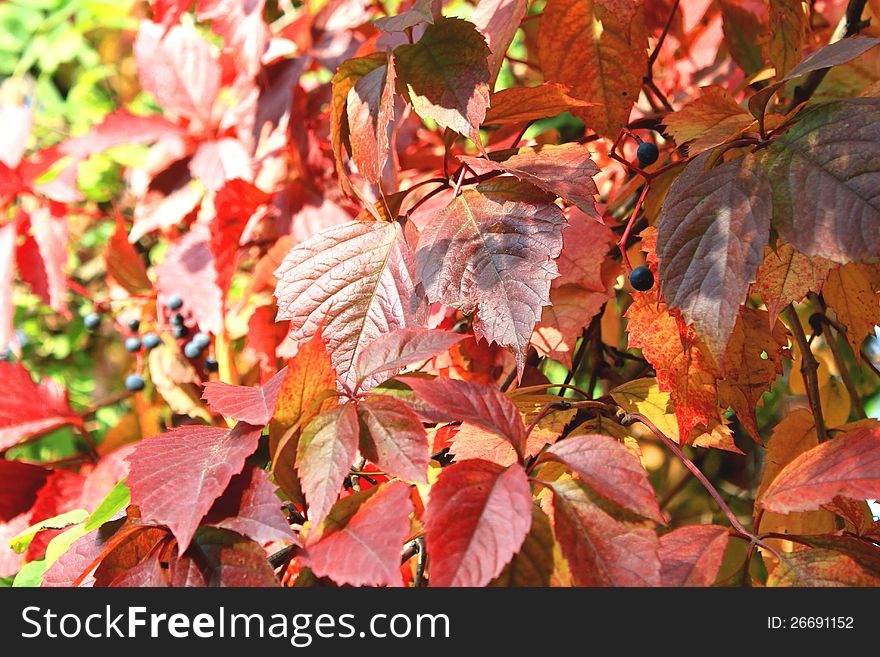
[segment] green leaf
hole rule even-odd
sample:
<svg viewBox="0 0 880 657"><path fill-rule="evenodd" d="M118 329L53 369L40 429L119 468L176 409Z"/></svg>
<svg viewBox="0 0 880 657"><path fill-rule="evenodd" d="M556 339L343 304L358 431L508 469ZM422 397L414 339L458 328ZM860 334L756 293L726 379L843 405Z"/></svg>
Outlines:
<svg viewBox="0 0 880 657"><path fill-rule="evenodd" d="M127 507L130 502L130 491L125 484L125 478L113 488L107 496L89 517L84 527L84 533L96 529L111 519L120 511Z"/></svg>
<svg viewBox="0 0 880 657"><path fill-rule="evenodd" d="M42 577L48 567L44 558L27 563L19 572L15 577L12 584L12 588L29 587L39 587L42 581Z"/></svg>
<svg viewBox="0 0 880 657"><path fill-rule="evenodd" d="M26 550L37 533L44 530L51 529L64 529L72 525L79 524L89 517L88 511L81 509L76 509L42 521L29 527L10 540L9 545L16 553L21 554Z"/></svg>

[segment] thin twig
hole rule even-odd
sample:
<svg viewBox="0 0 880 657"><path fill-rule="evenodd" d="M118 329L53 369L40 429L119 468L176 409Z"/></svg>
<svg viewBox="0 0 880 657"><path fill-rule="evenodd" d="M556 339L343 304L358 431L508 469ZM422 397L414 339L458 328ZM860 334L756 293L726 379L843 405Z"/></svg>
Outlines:
<svg viewBox="0 0 880 657"><path fill-rule="evenodd" d="M805 387L808 401L814 417L819 443L828 441L828 433L825 424L820 400L817 374L818 362L813 355L796 311L791 303L783 310L788 318L801 355L801 373Z"/></svg>

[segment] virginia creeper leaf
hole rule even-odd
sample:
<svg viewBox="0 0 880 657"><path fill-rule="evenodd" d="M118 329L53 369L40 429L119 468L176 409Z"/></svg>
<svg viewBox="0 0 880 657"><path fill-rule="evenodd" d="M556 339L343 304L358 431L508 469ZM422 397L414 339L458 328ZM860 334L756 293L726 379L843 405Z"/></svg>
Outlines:
<svg viewBox="0 0 880 657"><path fill-rule="evenodd" d="M149 439L139 444L127 458L131 469L127 480L133 504L138 505L145 520L167 525L177 539L181 550L186 550L202 518L225 490L233 476L241 471L247 457L255 451L260 437L260 429L240 422L233 429L196 425L186 425Z"/></svg>
<svg viewBox="0 0 880 657"><path fill-rule="evenodd" d="M431 556L430 579L431 586L484 586L497 577L522 545L531 525L532 498L526 474L517 463L507 468L481 460L466 460L444 468L437 482L432 487L425 515L427 550Z"/></svg>
<svg viewBox="0 0 880 657"><path fill-rule="evenodd" d="M491 54L489 55L490 89L493 88L508 49L528 8L528 0L480 0L471 15L471 20L475 25L478 31L484 35Z"/></svg>
<svg viewBox="0 0 880 657"><path fill-rule="evenodd" d="M528 342L543 306L548 304L550 281L559 274L554 259L561 253L564 219L559 208L529 186L510 180L500 180L464 192L431 220L422 233L416 255L416 272L432 302L438 301L469 314L477 313L473 326L476 336L513 349L520 377L523 371Z"/></svg>
<svg viewBox="0 0 880 657"><path fill-rule="evenodd" d="M429 459L428 438L420 419L405 403L387 395L369 395L357 404L358 417L361 423L360 450L365 457L389 474L414 483L427 483L427 468Z"/></svg>
<svg viewBox="0 0 880 657"><path fill-rule="evenodd" d="M355 383L354 363L360 352L373 340L394 329L417 326L423 313L423 297L413 279L413 258L398 224L366 222L351 222L326 229L291 250L275 273L279 280L275 292L278 302L278 320L290 320L291 339L298 341L313 335L322 321L328 341L328 348L340 378L351 386Z"/></svg>
<svg viewBox="0 0 880 657"><path fill-rule="evenodd" d="M320 577L329 577L339 584L355 586L374 585L401 586L400 559L401 546L410 532L409 515L415 510L410 498L412 488L402 482L390 482L346 497L335 504L319 528L310 534L301 561Z"/></svg>
<svg viewBox="0 0 880 657"><path fill-rule="evenodd" d="M282 369L263 385L251 387L230 385L221 381L210 381L205 384L202 397L215 413L256 426L267 425L274 415L279 393L286 376L286 369Z"/></svg>
<svg viewBox="0 0 880 657"><path fill-rule="evenodd" d="M367 346L359 355L356 362L356 369L359 381L372 377L383 376L392 376L408 365L425 361L443 353L467 336L446 331L433 329L415 329L401 328L382 335Z"/></svg>
<svg viewBox="0 0 880 657"><path fill-rule="evenodd" d="M569 96L569 87L558 83L546 82L533 87L514 87L498 91L492 94L484 122L486 125L520 123L556 116L564 112L573 111L579 108L596 106L596 103Z"/></svg>
<svg viewBox="0 0 880 657"><path fill-rule="evenodd" d="M304 429L297 448L296 468L309 506L309 519L314 523L322 522L338 496L341 487L357 452L359 434L358 415L353 403L345 403L316 416Z"/></svg>
<svg viewBox="0 0 880 657"><path fill-rule="evenodd" d="M638 458L625 446L610 436L592 434L569 437L550 446L545 453L547 457L560 461L599 494L623 507L662 524L667 523L657 503L655 493L647 478L647 473Z"/></svg>
<svg viewBox="0 0 880 657"><path fill-rule="evenodd" d="M715 359L720 362L740 309L761 263L770 228L770 184L766 174L752 155L705 170L711 154L705 153L690 162L672 185L665 199L658 224L657 251L660 288L669 307L680 309L688 323L692 323Z"/></svg>
<svg viewBox="0 0 880 657"><path fill-rule="evenodd" d="M790 244L781 243L774 249L769 246L765 249L764 260L758 270L754 287L767 307L770 322L775 322L780 313L788 304L801 301L807 293L820 291L834 264L822 257L809 257L795 250Z"/></svg>
<svg viewBox="0 0 880 657"><path fill-rule="evenodd" d="M643 4L637 0L548 0L542 15L537 44L540 65L547 81L570 85L572 96L599 103L599 107L583 109L575 112L591 128L604 136L613 138L628 120L631 109L641 90L643 77L647 68L647 31L645 25Z"/></svg>
<svg viewBox="0 0 880 657"><path fill-rule="evenodd" d="M420 116L434 120L441 126L468 137L477 144L481 144L479 127L483 122L489 102L489 86L490 74L487 60L491 53L484 38L472 23L456 18L441 18L428 26L420 39L414 44L405 44L395 49L394 54L401 84L406 88L412 106Z"/></svg>
<svg viewBox="0 0 880 657"><path fill-rule="evenodd" d="M714 525L688 526L679 528L662 536L660 540L659 556L661 564L661 585L668 587L707 587L714 584L723 559L730 533L726 528Z"/></svg>

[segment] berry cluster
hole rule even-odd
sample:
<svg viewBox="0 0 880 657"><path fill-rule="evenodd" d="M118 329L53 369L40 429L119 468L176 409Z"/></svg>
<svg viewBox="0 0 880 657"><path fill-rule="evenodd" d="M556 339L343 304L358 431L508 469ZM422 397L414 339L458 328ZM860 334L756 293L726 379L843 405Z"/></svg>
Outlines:
<svg viewBox="0 0 880 657"><path fill-rule="evenodd" d="M133 355L156 348L163 342L160 335L153 331L140 335L141 321L136 318L130 320L126 325L130 334L124 340L124 348ZM171 328L171 332L176 340L185 340L189 335L189 329L186 324L186 319L182 313L184 303L180 296L173 295L165 301L166 319ZM182 350L185 357L191 360L198 360L210 348L211 337L206 333L198 331L183 346ZM132 373L125 378L125 388L133 392L142 391L145 386L144 378L138 373ZM96 312L91 312L83 318L84 326L91 331L99 330L103 318ZM203 362L204 369L208 372L216 372L219 368L218 361L209 355Z"/></svg>

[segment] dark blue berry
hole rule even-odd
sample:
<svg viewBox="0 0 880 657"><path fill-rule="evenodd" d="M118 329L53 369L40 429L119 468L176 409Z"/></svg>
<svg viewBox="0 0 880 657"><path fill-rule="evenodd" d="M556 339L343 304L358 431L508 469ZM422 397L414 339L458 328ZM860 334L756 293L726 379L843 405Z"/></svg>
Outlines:
<svg viewBox="0 0 880 657"><path fill-rule="evenodd" d="M161 344L161 338L156 334L151 332L144 335L142 341L144 347L149 350L155 348Z"/></svg>
<svg viewBox="0 0 880 657"><path fill-rule="evenodd" d="M83 319L85 327L89 330L95 330L100 327L101 321L101 317L96 313L88 313Z"/></svg>
<svg viewBox="0 0 880 657"><path fill-rule="evenodd" d="M203 332L197 332L192 339L192 343L196 345L201 350L203 350L209 346L211 341L210 336Z"/></svg>
<svg viewBox="0 0 880 657"><path fill-rule="evenodd" d="M635 268L631 271L629 279L631 285L635 290L642 291L646 291L652 288L654 284L654 276L650 269L646 266L642 265Z"/></svg>
<svg viewBox="0 0 880 657"><path fill-rule="evenodd" d="M195 342L191 341L184 346L184 355L189 359L196 359L202 354L202 350Z"/></svg>
<svg viewBox="0 0 880 657"><path fill-rule="evenodd" d="M176 339L181 339L186 337L189 333L189 329L184 325L174 325L172 331L173 334Z"/></svg>
<svg viewBox="0 0 880 657"><path fill-rule="evenodd" d="M638 146L637 153L637 157L640 167L643 168L656 162L659 156L659 149L653 142L643 142Z"/></svg>
<svg viewBox="0 0 880 657"><path fill-rule="evenodd" d="M124 345L126 350L130 352L136 352L140 350L142 345L141 340L138 338L133 336L125 339Z"/></svg>
<svg viewBox="0 0 880 657"><path fill-rule="evenodd" d="M183 307L183 299L178 295L172 295L166 300L165 304L168 309L172 311L176 311Z"/></svg>
<svg viewBox="0 0 880 657"><path fill-rule="evenodd" d="M125 386L127 390L134 392L140 391L144 389L145 385L145 381L140 375L136 374L131 374L125 378Z"/></svg>
<svg viewBox="0 0 880 657"><path fill-rule="evenodd" d="M130 320L127 324L130 331L135 332L139 331L140 325L140 320L136 318Z"/></svg>
<svg viewBox="0 0 880 657"><path fill-rule="evenodd" d="M204 366L206 371L210 372L214 372L218 371L219 367L219 363L216 359L212 357L208 357L204 362Z"/></svg>
<svg viewBox="0 0 880 657"><path fill-rule="evenodd" d="M179 313L175 313L169 318L169 322L174 326L182 326L185 322L183 315Z"/></svg>

